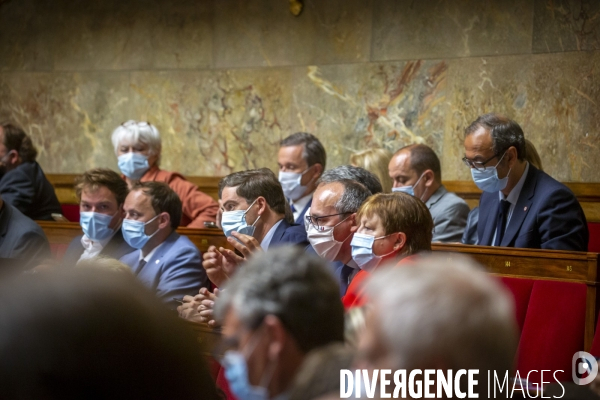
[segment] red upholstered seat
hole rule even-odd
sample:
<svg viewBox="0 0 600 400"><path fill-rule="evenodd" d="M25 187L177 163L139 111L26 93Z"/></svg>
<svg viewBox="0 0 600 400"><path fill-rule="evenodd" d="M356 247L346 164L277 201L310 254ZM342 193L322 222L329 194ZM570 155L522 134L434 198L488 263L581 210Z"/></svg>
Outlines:
<svg viewBox="0 0 600 400"><path fill-rule="evenodd" d="M588 225L589 232L589 236L588 251L591 252L595 252L600 253L600 223L596 222L589 222Z"/></svg>
<svg viewBox="0 0 600 400"><path fill-rule="evenodd" d="M515 304L515 315L520 333L522 331L529 303L531 292L535 281L530 279L525 279L502 277L501 280L504 285L511 291Z"/></svg>
<svg viewBox="0 0 600 400"><path fill-rule="evenodd" d="M61 204L62 213L64 217L68 220L72 222L79 222L80 218L80 208L78 204Z"/></svg>
<svg viewBox="0 0 600 400"><path fill-rule="evenodd" d="M586 284L577 283L536 280L533 285L521 335L517 357L517 368L522 378L527 378L528 371L537 370L565 371L556 374L556 378L562 381L570 380L572 356L584 348L584 336L586 293ZM541 377L539 372L529 375L529 381L540 383ZM544 382L555 381L551 373L544 373Z"/></svg>

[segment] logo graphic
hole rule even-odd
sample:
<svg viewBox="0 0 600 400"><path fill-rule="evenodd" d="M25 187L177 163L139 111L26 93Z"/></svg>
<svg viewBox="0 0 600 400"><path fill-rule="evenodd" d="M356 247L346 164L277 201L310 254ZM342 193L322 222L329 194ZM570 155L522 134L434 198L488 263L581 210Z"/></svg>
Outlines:
<svg viewBox="0 0 600 400"><path fill-rule="evenodd" d="M598 365L595 358L590 354L586 352L582 351L575 353L572 359L572 377L575 384L580 385L586 385L592 382L596 377L598 373Z"/></svg>

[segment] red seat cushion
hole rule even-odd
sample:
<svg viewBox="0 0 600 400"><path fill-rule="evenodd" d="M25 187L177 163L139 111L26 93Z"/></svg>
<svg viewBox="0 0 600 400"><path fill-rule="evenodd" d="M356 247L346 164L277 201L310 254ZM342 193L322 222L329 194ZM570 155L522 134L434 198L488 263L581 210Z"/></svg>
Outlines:
<svg viewBox="0 0 600 400"><path fill-rule="evenodd" d="M544 382L553 381L552 372L559 370L565 371L556 374L556 378L562 381L570 380L572 356L584 348L584 335L586 296L586 285L581 283L549 281L538 280L534 282L519 344L517 359L517 368L522 379L527 377L528 371L537 370L539 373L531 373L528 379L532 382L541 383L540 370L551 370L552 373L544 373Z"/></svg>
<svg viewBox="0 0 600 400"><path fill-rule="evenodd" d="M79 204L61 204L62 213L64 217L68 220L72 222L79 222L80 220L80 208Z"/></svg>
<svg viewBox="0 0 600 400"><path fill-rule="evenodd" d="M588 225L589 232L589 236L588 251L591 252L595 252L600 253L600 223L596 222L589 222Z"/></svg>
<svg viewBox="0 0 600 400"><path fill-rule="evenodd" d="M530 299L531 292L535 281L530 279L522 279L518 278L502 277L501 281L512 293L515 305L515 316L520 332L522 331L526 316Z"/></svg>

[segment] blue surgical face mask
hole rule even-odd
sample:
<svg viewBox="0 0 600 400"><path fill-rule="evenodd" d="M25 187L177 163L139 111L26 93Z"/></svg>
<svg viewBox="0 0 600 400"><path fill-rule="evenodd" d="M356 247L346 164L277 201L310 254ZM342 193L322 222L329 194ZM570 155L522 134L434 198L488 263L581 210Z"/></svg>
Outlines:
<svg viewBox="0 0 600 400"><path fill-rule="evenodd" d="M80 212L80 224L85 235L93 241L100 241L109 238L114 233L114 229L108 228L115 215L108 215L95 212Z"/></svg>
<svg viewBox="0 0 600 400"><path fill-rule="evenodd" d="M392 192L402 192L410 195L414 197L415 195L414 191L414 187L416 187L424 175L424 173L423 173L414 185L403 186L401 187L396 187L392 188Z"/></svg>
<svg viewBox="0 0 600 400"><path fill-rule="evenodd" d="M381 262L383 258L398 251L394 250L384 255L378 256L373 253L373 247L374 241L390 236L392 234L375 238L374 236L359 233L355 233L351 242L352 259L355 261L359 268L368 272L374 270Z"/></svg>
<svg viewBox="0 0 600 400"><path fill-rule="evenodd" d="M506 151L495 166L486 167L482 170L478 170L475 168L471 168L472 179L478 188L485 192L494 193L503 190L506 186L508 182L508 177L510 173L510 169L506 176L501 179L498 176L497 167L500 163L506 153Z"/></svg>
<svg viewBox="0 0 600 400"><path fill-rule="evenodd" d="M133 248L138 249L142 249L146 244L160 229L158 229L152 234L148 236L145 232L145 226L156 219L158 215L146 222L132 220L128 219L124 219L122 225L122 230L123 236L126 242Z"/></svg>
<svg viewBox="0 0 600 400"><path fill-rule="evenodd" d="M283 190L285 197L294 201L299 199L306 193L307 187L300 184L303 176L310 168L310 167L301 173L284 172L280 171L278 178Z"/></svg>
<svg viewBox="0 0 600 400"><path fill-rule="evenodd" d="M230 237L233 231L246 235L253 236L255 229L255 225L260 218L260 214L251 226L248 225L246 219L246 215L252 206L256 203L257 199L245 210L223 211L221 221L221 226L226 237Z"/></svg>
<svg viewBox="0 0 600 400"><path fill-rule="evenodd" d="M248 375L247 362L244 356L241 352L231 350L226 352L221 362L224 369L224 373L231 390L238 400L266 400L270 397L266 387L258 386L254 386L250 384Z"/></svg>
<svg viewBox="0 0 600 400"><path fill-rule="evenodd" d="M139 153L131 152L123 154L118 157L118 166L120 170L124 175L130 179L137 180L141 179L144 174L149 170L148 156Z"/></svg>

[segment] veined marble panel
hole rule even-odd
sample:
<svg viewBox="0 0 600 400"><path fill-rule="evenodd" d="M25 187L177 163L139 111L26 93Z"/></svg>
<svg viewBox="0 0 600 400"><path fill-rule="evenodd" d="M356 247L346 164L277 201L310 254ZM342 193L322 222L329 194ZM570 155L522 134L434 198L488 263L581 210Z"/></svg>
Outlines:
<svg viewBox="0 0 600 400"><path fill-rule="evenodd" d="M327 150L329 167L347 164L350 153L370 147L384 147L394 151L405 145L413 143L427 143L440 154L442 150L446 104L446 82L447 64L443 61L411 61L380 64L359 64L295 68L294 75L292 129L311 132L321 139Z"/></svg>
<svg viewBox="0 0 600 400"><path fill-rule="evenodd" d="M533 5L532 0L500 0L424 1L402 0L381 0L374 6L372 61L403 60L426 58L464 57L484 55L531 53L531 37Z"/></svg>
<svg viewBox="0 0 600 400"><path fill-rule="evenodd" d="M600 50L600 2L596 0L535 0L535 6L533 40L533 52L538 53L572 51L583 50Z"/></svg>
<svg viewBox="0 0 600 400"><path fill-rule="evenodd" d="M9 121L21 126L31 136L39 151L38 160L47 173L73 173L82 172L89 168L102 166L116 169L116 161L109 137L110 132L128 116L129 98L128 94L129 73L124 73L29 73L0 73L0 120Z"/></svg>
<svg viewBox="0 0 600 400"><path fill-rule="evenodd" d="M279 141L290 132L290 71L283 69L261 69L257 70L241 70L170 72L132 72L132 90L133 110L130 118L148 120L156 125L160 131L163 142L162 168L190 175L225 175L231 172L252 168L267 167L277 170L276 155Z"/></svg>
<svg viewBox="0 0 600 400"><path fill-rule="evenodd" d="M368 61L370 56L372 0L306 0L303 13L297 18L289 12L289 2L280 0L230 0L228 1L215 1L215 67L219 68L321 64Z"/></svg>
<svg viewBox="0 0 600 400"><path fill-rule="evenodd" d="M460 161L464 154L463 139L464 129L481 114L488 112L497 112L507 115L521 125L527 138L533 142L541 157L545 170L557 180L591 182L600 180L600 161L598 157L600 136L600 52L577 52L539 55L463 59L450 61L448 98L450 106L444 144L443 168L446 179L470 179L469 171Z"/></svg>

